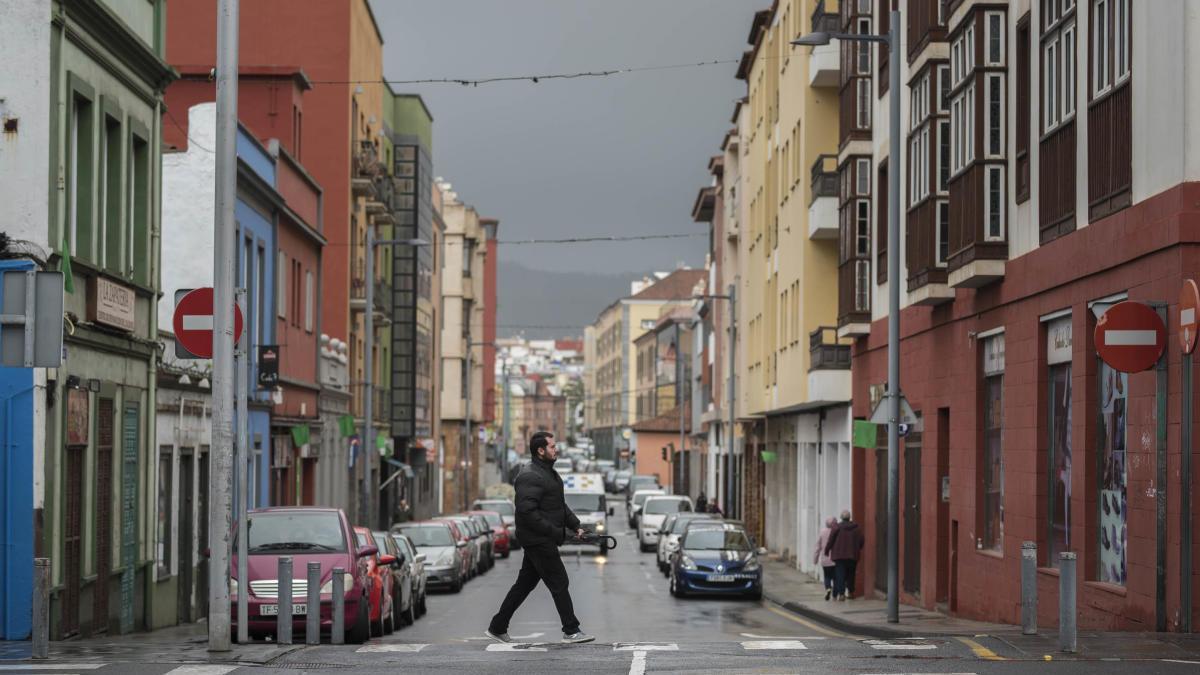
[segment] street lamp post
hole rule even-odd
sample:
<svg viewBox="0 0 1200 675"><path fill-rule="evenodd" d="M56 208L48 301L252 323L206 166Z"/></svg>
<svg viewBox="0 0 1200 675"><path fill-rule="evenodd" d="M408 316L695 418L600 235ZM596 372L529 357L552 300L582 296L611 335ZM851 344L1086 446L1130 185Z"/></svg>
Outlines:
<svg viewBox="0 0 1200 675"><path fill-rule="evenodd" d="M725 490L724 499L726 512L733 515L731 497L733 488L732 469L734 465L734 439L736 379L735 367L736 361L736 327L737 315L736 276L735 283L727 286L727 295L711 294L694 296L695 299L720 299L729 301L730 312L729 335L727 351L728 357L728 388L727 423L725 443L729 462L725 475Z"/></svg>
<svg viewBox="0 0 1200 675"><path fill-rule="evenodd" d="M900 105L900 45L899 30L901 19L898 9L890 12L889 34L885 35L815 32L794 40L790 44L804 46L819 46L828 44L832 39L879 43L887 46L889 53L889 101L890 107L889 152L892 168L889 172L888 235L888 288L889 302L888 325L888 378L887 382L888 446L887 529L887 619L889 623L899 623L898 604L899 454L900 379L899 366L899 291L900 129L901 112Z"/></svg>
<svg viewBox="0 0 1200 675"><path fill-rule="evenodd" d="M469 463L468 459L470 452L472 436L471 421L471 401L473 357L472 347L495 345L491 342L483 341L479 342L467 342L465 361L466 378L465 408L464 415L466 430L464 442L460 447L461 452L460 462L463 468L462 499L462 506L465 511L468 505L468 495L467 497L469 470ZM465 317L466 321L470 322L470 317Z"/></svg>
<svg viewBox="0 0 1200 675"><path fill-rule="evenodd" d="M374 429L374 383L373 371L374 323L374 251L376 246L389 245L406 245L415 247L430 246L429 242L421 239L381 240L375 239L374 226L368 225L366 234L367 240L367 249L365 274L366 280L364 318L365 347L364 352L365 393L364 402L364 432L360 444L362 449L364 465L364 475L361 512L361 522L364 526L373 527L372 510L373 495L372 482L372 453L376 453Z"/></svg>

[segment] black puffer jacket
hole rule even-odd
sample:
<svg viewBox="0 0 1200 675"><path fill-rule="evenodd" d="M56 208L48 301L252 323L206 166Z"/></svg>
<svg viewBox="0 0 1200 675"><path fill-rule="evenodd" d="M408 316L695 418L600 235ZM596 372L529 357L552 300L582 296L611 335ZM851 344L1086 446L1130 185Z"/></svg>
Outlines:
<svg viewBox="0 0 1200 675"><path fill-rule="evenodd" d="M575 530L579 528L579 520L565 503L562 479L554 469L552 463L535 458L520 472L515 481L517 536L523 546L533 546L545 544L561 545L565 538L565 529Z"/></svg>

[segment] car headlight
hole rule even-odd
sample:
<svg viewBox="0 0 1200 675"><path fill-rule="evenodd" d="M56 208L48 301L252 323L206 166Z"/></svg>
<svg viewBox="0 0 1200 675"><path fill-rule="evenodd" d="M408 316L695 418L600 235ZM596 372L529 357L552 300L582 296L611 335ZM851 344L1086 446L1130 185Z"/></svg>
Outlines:
<svg viewBox="0 0 1200 675"><path fill-rule="evenodd" d="M229 593L232 598L236 598L239 589L238 582L236 578L231 577L229 585Z"/></svg>
<svg viewBox="0 0 1200 675"><path fill-rule="evenodd" d="M445 553L439 557L435 564L435 565L440 566L447 566L453 564L454 556L453 551Z"/></svg>
<svg viewBox="0 0 1200 675"><path fill-rule="evenodd" d="M349 591L353 586L354 580L354 576L348 572L343 575L343 591ZM333 578L331 577L321 588L319 592L322 594L331 594L333 591Z"/></svg>
<svg viewBox="0 0 1200 675"><path fill-rule="evenodd" d="M743 570L749 572L756 571L760 569L760 564L757 558L752 558L744 565Z"/></svg>
<svg viewBox="0 0 1200 675"><path fill-rule="evenodd" d="M686 570L696 570L697 567L693 559L686 555L681 556L681 563L682 567Z"/></svg>
<svg viewBox="0 0 1200 675"><path fill-rule="evenodd" d="M596 526L596 530L599 532L605 531L606 527L604 523L598 523Z"/></svg>

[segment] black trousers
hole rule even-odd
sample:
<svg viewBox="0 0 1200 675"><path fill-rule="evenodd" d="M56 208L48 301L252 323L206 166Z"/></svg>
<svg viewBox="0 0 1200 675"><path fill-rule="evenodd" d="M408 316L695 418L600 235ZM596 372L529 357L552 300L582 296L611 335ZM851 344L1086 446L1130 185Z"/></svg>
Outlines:
<svg viewBox="0 0 1200 675"><path fill-rule="evenodd" d="M835 560L836 565L834 591L834 596L853 596L857 561L853 559Z"/></svg>
<svg viewBox="0 0 1200 675"><path fill-rule="evenodd" d="M489 629L494 634L506 633L513 615L539 582L543 582L550 591L561 620L564 634L572 634L579 631L579 622L574 613L572 600L568 590L569 580L557 547L546 544L523 547L523 562L517 578L490 624Z"/></svg>

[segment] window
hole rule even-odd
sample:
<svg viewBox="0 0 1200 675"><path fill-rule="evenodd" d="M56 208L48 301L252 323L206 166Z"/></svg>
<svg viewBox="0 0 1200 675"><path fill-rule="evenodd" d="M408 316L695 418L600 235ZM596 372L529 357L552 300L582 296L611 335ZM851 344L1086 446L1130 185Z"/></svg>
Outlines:
<svg viewBox="0 0 1200 675"><path fill-rule="evenodd" d="M937 106L936 112L941 113L945 113L949 111L949 102L951 86L949 68L948 64L943 64L936 67L938 89Z"/></svg>
<svg viewBox="0 0 1200 675"><path fill-rule="evenodd" d="M1003 167L998 165L988 165L986 169L986 239L990 241L1002 240L1004 236L1004 201L1003 178Z"/></svg>
<svg viewBox="0 0 1200 675"><path fill-rule="evenodd" d="M885 159L878 166L876 197L875 201L876 207L876 280L878 284L886 283L888 272L888 217L889 185L888 174L889 160Z"/></svg>
<svg viewBox="0 0 1200 675"><path fill-rule="evenodd" d="M1003 48L1004 34L1003 30L1004 16L1002 12L987 12L985 16L986 36L987 44L986 65L1003 65Z"/></svg>
<svg viewBox="0 0 1200 675"><path fill-rule="evenodd" d="M144 285L150 285L149 222L149 183L150 177L149 144L139 136L133 135L131 139L130 156L129 208L128 217L130 235L129 239L127 267L128 273L135 281Z"/></svg>
<svg viewBox="0 0 1200 675"><path fill-rule="evenodd" d="M1112 24L1115 43L1114 54L1115 61L1114 68L1114 81L1121 82L1130 75L1130 51L1129 40L1130 18L1130 0L1113 0L1115 15Z"/></svg>
<svg viewBox="0 0 1200 675"><path fill-rule="evenodd" d="M94 107L92 101L77 94L73 99L71 122L71 138L68 161L69 218L67 235L68 245L71 254L89 260L93 258L91 247L92 217L95 193L92 180L94 175Z"/></svg>
<svg viewBox="0 0 1200 675"><path fill-rule="evenodd" d="M857 56L857 74L862 75L869 75L871 66L871 49L872 43L865 41L857 41L855 45L858 51ZM864 18L859 18L858 23L857 35L867 35L871 34L871 23L870 19Z"/></svg>
<svg viewBox="0 0 1200 675"><path fill-rule="evenodd" d="M859 78L857 88L857 111L856 120L858 129L869 129L871 121L871 103L870 80L867 78Z"/></svg>
<svg viewBox="0 0 1200 675"><path fill-rule="evenodd" d="M1072 330L1070 316L1052 321L1047 325L1048 407L1047 415L1048 427L1047 479L1048 491L1048 549L1045 561L1051 566L1055 566L1060 553L1070 550L1070 518L1072 461L1071 406L1072 391L1071 372Z"/></svg>
<svg viewBox="0 0 1200 675"><path fill-rule="evenodd" d="M464 277L470 277L472 274L472 260L475 241L465 237L462 239L463 245L463 255L462 264Z"/></svg>
<svg viewBox="0 0 1200 675"><path fill-rule="evenodd" d="M160 446L158 469L157 510L156 521L156 577L161 579L171 575L173 544L171 537L171 521L173 490L173 449L171 445Z"/></svg>
<svg viewBox="0 0 1200 675"><path fill-rule="evenodd" d="M859 312L866 312L870 311L869 297L870 289L870 283L869 279L870 269L870 264L868 260L857 260L855 263L855 293L854 300L855 304L854 311Z"/></svg>
<svg viewBox="0 0 1200 675"><path fill-rule="evenodd" d="M278 317L286 319L287 315L287 289L288 285L287 280L287 257L284 251L278 251L277 255L276 276L277 289L276 297L277 311Z"/></svg>
<svg viewBox="0 0 1200 675"><path fill-rule="evenodd" d="M1000 157L1003 153L1003 138L1002 131L1004 123L1003 116L1003 75L989 73L986 78L987 102L986 117L987 137L987 156L992 157Z"/></svg>
<svg viewBox="0 0 1200 675"><path fill-rule="evenodd" d="M909 156L910 170L909 178L910 200L910 206L915 205L929 196L929 171L930 127L926 125L914 133L910 140Z"/></svg>
<svg viewBox="0 0 1200 675"><path fill-rule="evenodd" d="M104 135L100 148L100 180L99 187L102 192L103 205L100 214L98 233L99 254L98 261L105 269L119 273L123 271L121 261L123 237L123 220L122 195L123 173L122 169L124 136L121 120L104 114Z"/></svg>
<svg viewBox="0 0 1200 675"><path fill-rule="evenodd" d="M870 194L870 159L859 159L856 163L855 171L856 187L855 195L865 196Z"/></svg>
<svg viewBox="0 0 1200 675"><path fill-rule="evenodd" d="M984 549L1001 551L1003 543L1004 505L1004 467L1002 443L1003 413L1003 379L1005 360L1005 337L1003 333L986 339L983 346L983 415L982 478L984 496L982 545Z"/></svg>
<svg viewBox="0 0 1200 675"><path fill-rule="evenodd" d="M305 272L305 291L304 320L304 328L306 332L313 332L314 328L314 310L315 296L314 277L313 272L310 270Z"/></svg>
<svg viewBox="0 0 1200 675"><path fill-rule="evenodd" d="M1129 24L1129 0L1093 0L1091 52L1092 68L1092 91L1095 96L1105 93L1113 86L1125 80L1130 73L1128 36Z"/></svg>
<svg viewBox="0 0 1200 675"><path fill-rule="evenodd" d="M865 200L857 200L855 204L856 208L855 233L856 243L856 257L868 257L870 254L870 218L869 209L870 201Z"/></svg>
<svg viewBox="0 0 1200 675"><path fill-rule="evenodd" d="M1031 81L1031 67L1029 14L1025 15L1018 24L1017 47L1017 72L1015 148L1016 158L1016 201L1021 204L1028 199L1030 188L1030 167L1029 148L1031 129L1031 103L1030 99Z"/></svg>
<svg viewBox="0 0 1200 675"><path fill-rule="evenodd" d="M949 255L949 202L944 200L938 202L937 206L935 227L936 245L936 264L940 267L946 266Z"/></svg>
<svg viewBox="0 0 1200 675"><path fill-rule="evenodd" d="M1048 133L1072 118L1075 111L1076 30L1074 12L1074 2L1070 0L1043 0L1042 79L1043 132Z"/></svg>
<svg viewBox="0 0 1200 675"><path fill-rule="evenodd" d="M948 190L948 185L950 174L950 168L951 136L950 132L951 124L948 119L940 119L937 123L937 135L938 149L937 168L938 184L937 189L940 194L946 194Z"/></svg>
<svg viewBox="0 0 1200 675"><path fill-rule="evenodd" d="M966 168L975 159L974 146L974 112L975 86L973 82L965 87L954 99L951 105L952 157L951 175L957 174Z"/></svg>
<svg viewBox="0 0 1200 675"><path fill-rule="evenodd" d="M1100 392L1098 423L1099 465L1097 469L1100 477L1098 515L1099 529L1097 547L1099 553L1097 578L1103 582L1122 585L1126 583L1127 466L1126 462L1128 375L1116 371L1101 360L1099 364Z"/></svg>

